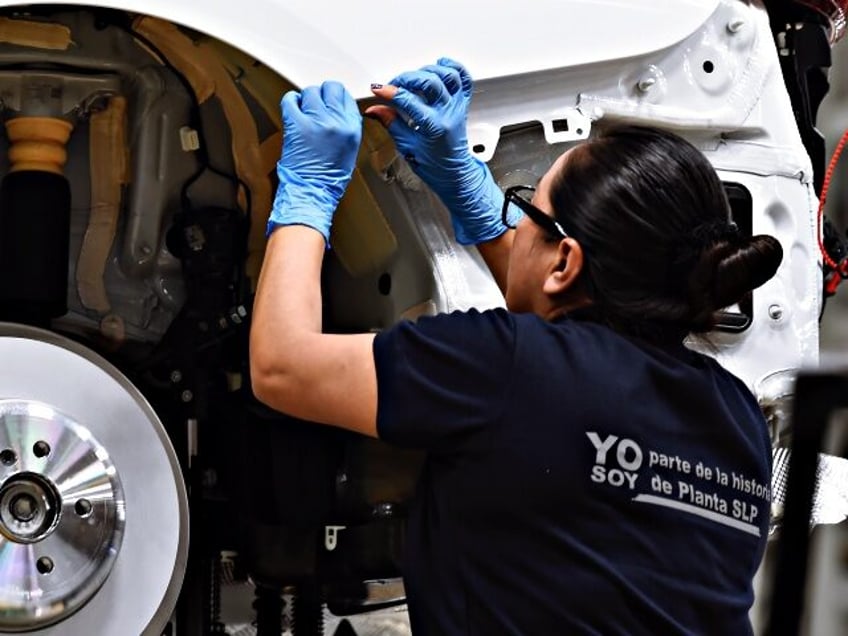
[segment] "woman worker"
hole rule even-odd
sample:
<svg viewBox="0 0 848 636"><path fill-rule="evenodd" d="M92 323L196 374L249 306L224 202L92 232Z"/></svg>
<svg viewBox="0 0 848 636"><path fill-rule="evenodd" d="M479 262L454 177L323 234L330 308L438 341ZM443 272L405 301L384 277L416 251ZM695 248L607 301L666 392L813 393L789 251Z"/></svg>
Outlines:
<svg viewBox="0 0 848 636"><path fill-rule="evenodd" d="M712 359L683 347L686 334L708 332L717 313L772 277L783 257L779 243L769 236L742 237L730 221L728 203L714 169L692 145L670 133L635 126L611 130L562 154L534 188L499 190L486 166L468 153L465 124L473 84L465 69L448 58L371 89L390 104L368 111L386 125L399 150L450 210L458 242L477 245L506 297L507 309L460 312L403 322L377 335L322 335L320 271L334 211L351 175L361 135L361 119L353 98L334 81L283 96L285 139L278 169L280 184L268 227L269 237L251 332L251 369L254 394L267 405L300 418L341 427L403 446L428 450L409 524L404 574L414 634L751 634L752 581L767 539L771 445L756 401L744 384Z"/></svg>

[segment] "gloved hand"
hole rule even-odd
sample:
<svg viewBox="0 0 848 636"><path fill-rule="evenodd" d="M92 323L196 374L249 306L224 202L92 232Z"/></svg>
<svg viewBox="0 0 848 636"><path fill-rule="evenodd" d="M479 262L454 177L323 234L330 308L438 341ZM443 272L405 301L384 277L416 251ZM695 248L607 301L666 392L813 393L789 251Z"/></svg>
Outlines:
<svg viewBox="0 0 848 636"><path fill-rule="evenodd" d="M328 81L319 86L306 87L300 92L290 91L284 95L281 105L284 128L282 156L277 165L279 184L266 231L268 237L277 226L299 224L311 227L319 231L328 242L334 212L352 176L362 133L362 120L355 101L341 83Z"/></svg>
<svg viewBox="0 0 848 636"><path fill-rule="evenodd" d="M399 151L409 163L412 169L440 198L450 212L456 239L461 244L467 245L480 243L496 238L506 231L501 216L504 197L486 164L472 156L468 147L466 124L467 113L472 94L472 80L467 70L459 63L447 58L440 58L435 65L426 66L419 70L400 74L388 86L373 85L372 90L376 95L389 100L394 108L374 105L365 112L379 119L386 127ZM521 212L514 208L510 213L516 221Z"/></svg>

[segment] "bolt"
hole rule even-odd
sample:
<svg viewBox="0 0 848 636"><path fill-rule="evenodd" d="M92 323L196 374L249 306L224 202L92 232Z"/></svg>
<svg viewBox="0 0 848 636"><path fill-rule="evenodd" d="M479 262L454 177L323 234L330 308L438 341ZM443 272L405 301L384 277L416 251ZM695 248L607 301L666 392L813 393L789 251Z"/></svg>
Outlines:
<svg viewBox="0 0 848 636"><path fill-rule="evenodd" d="M768 309L768 314L771 319L775 321L781 320L784 314L783 308L778 304L771 304Z"/></svg>
<svg viewBox="0 0 848 636"><path fill-rule="evenodd" d="M193 398L193 393L189 390L184 390L181 394L181 400L186 403L191 402Z"/></svg>
<svg viewBox="0 0 848 636"><path fill-rule="evenodd" d="M141 252L143 256L150 256L152 252L152 248L148 245L142 245L141 248Z"/></svg>
<svg viewBox="0 0 848 636"><path fill-rule="evenodd" d="M745 21L741 18L737 18L730 21L727 26L728 33L734 34L738 33L745 25Z"/></svg>
<svg viewBox="0 0 848 636"><path fill-rule="evenodd" d="M182 379L182 375L180 371L178 370L173 370L170 375L170 379L173 384L178 384Z"/></svg>
<svg viewBox="0 0 848 636"><path fill-rule="evenodd" d="M648 92L657 82L656 78L652 77L646 77L641 79L640 79L637 85L638 90L642 92Z"/></svg>

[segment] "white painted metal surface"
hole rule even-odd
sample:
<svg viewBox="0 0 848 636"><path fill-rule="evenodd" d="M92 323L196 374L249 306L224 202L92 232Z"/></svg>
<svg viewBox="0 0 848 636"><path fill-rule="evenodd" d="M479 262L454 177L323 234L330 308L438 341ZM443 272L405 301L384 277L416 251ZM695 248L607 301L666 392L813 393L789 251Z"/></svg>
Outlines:
<svg viewBox="0 0 848 636"><path fill-rule="evenodd" d="M248 3L207 0L200 10L196 3L161 0L85 0L72 4L107 6L161 16L217 37L254 55L298 85L333 77L343 80L358 95L366 94L367 84L448 54L467 63L478 80L469 125L469 141L483 160L493 156L503 126L540 120L550 143L587 137L593 120L611 121L634 120L672 128L699 145L725 179L744 184L754 195L754 228L776 234L782 241L787 256L778 276L755 294L755 323L741 336L720 337L720 359L752 386L766 371L816 364L818 347L819 271L810 162L801 143L782 80L762 0L678 0L672 4L663 0L539 0L494 5L477 0L455 3L437 0L421 7L389 1L335 4L331 8L303 0L254 0ZM438 310L500 302L494 286L480 286L480 260L463 249L446 250L442 230L427 235L438 276L435 305ZM779 320L769 318L768 308L777 304L784 309ZM555 132L554 120L569 121L568 132ZM407 209L407 213L421 219L421 210ZM441 220L430 226L447 228ZM0 0L0 7L15 4Z"/></svg>
<svg viewBox="0 0 848 636"><path fill-rule="evenodd" d="M694 32L714 10L720 0L537 0L493 3L487 0L434 0L424 3L403 3L396 0L370 0L366 2L317 2L313 0L202 0L63 0L52 2L38 1L25 4L66 4L108 7L161 17L217 37L251 54L300 87L333 78L343 82L356 97L370 96L369 85L373 82L386 82L402 70L416 68L446 55L463 61L479 79L624 58L673 45ZM0 7L25 3L2 0Z"/></svg>
<svg viewBox="0 0 848 636"><path fill-rule="evenodd" d="M812 184L812 165L798 133L783 80L763 3L722 0L714 13L690 37L667 49L625 60L576 67L518 77L496 78L478 82L469 123L469 144L484 148L476 154L487 161L495 153L501 128L530 121L541 121L548 142L560 141L553 132L553 122L576 110L598 124L631 121L673 129L703 150L723 180L740 184L750 191L753 201L753 232L776 235L784 249L784 261L776 277L754 293L754 323L742 334L718 334L711 336L712 346L703 348L753 388L759 379L775 370L815 366L818 361L818 318L821 302L820 257L816 240L816 202ZM450 264L477 276L479 268L472 257L435 247L431 257L442 270ZM428 217L441 214L418 209L408 212L424 224L439 225ZM486 289L491 306L501 302L496 289ZM439 300L437 308L463 306L463 302ZM474 287L478 307L482 288ZM443 278L454 280L462 277L457 273ZM655 80L641 87L639 83L648 78ZM584 127L582 137L591 133Z"/></svg>

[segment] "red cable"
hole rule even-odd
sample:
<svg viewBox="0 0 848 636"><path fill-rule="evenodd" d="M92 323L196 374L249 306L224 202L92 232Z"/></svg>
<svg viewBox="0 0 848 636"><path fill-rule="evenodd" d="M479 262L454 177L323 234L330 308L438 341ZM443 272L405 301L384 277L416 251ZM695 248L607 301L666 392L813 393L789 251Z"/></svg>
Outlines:
<svg viewBox="0 0 848 636"><path fill-rule="evenodd" d="M831 269L835 270L838 274L842 273L839 266L828 254L823 243L822 233L823 213L831 180L841 153L848 142L848 130L845 131L836 148L826 171L819 202L818 215L818 241L821 253L824 261Z"/></svg>

